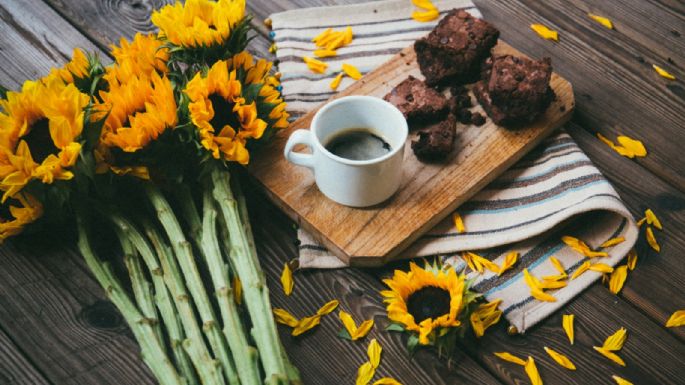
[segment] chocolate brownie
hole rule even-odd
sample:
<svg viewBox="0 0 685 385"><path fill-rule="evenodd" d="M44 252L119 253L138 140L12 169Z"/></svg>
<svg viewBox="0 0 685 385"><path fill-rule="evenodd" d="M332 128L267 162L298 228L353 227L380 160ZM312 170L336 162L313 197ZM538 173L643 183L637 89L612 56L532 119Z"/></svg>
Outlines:
<svg viewBox="0 0 685 385"><path fill-rule="evenodd" d="M434 89L428 86L422 81L411 76L409 76L384 97L385 100L394 105L400 110L408 121L422 123L442 119L448 111L448 101L443 95Z"/></svg>
<svg viewBox="0 0 685 385"><path fill-rule="evenodd" d="M415 155L422 161L437 161L445 159L448 154L452 152L454 145L454 141L456 134L456 121L453 115L450 114L447 119L429 126L418 132L418 140L411 142L411 147Z"/></svg>
<svg viewBox="0 0 685 385"><path fill-rule="evenodd" d="M454 9L447 14L427 36L416 41L414 45L418 63L428 85L434 85L443 84L448 81L458 84L464 84L477 80L482 61L490 55L490 50L497 42L499 31L490 24L472 16L466 11Z"/></svg>
<svg viewBox="0 0 685 385"><path fill-rule="evenodd" d="M537 61L526 58L509 55L505 55L487 59L483 71L483 79L475 85L474 92L481 105L496 124L508 126L515 126L531 122L540 116L546 109L554 98L554 93L549 85L552 72L551 60L547 58Z"/></svg>

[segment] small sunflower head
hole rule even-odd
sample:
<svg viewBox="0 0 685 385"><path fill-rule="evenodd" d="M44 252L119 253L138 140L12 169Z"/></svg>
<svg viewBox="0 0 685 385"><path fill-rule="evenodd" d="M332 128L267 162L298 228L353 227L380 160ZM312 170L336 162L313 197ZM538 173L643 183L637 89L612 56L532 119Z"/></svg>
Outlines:
<svg viewBox="0 0 685 385"><path fill-rule="evenodd" d="M6 99L0 100L0 183L0 188L5 192L3 199L14 195L34 179L46 184L51 184L56 180L69 180L74 176L70 170L75 164L81 149L80 137L83 131L85 111L90 101L89 96L79 91L74 84L67 84L60 78L50 76L39 81L26 81L20 92L7 92Z"/></svg>
<svg viewBox="0 0 685 385"><path fill-rule="evenodd" d="M43 215L43 208L41 203L29 194L21 192L6 200L4 203L0 204L0 244L6 239L20 234L26 226L34 222Z"/></svg>
<svg viewBox="0 0 685 385"><path fill-rule="evenodd" d="M115 60L114 64L107 67L103 78L110 84L119 84L127 82L130 78L145 76L150 77L154 71L162 76L168 72L167 63L169 59L169 51L155 35L137 33L131 42L121 37L119 46L111 45L111 53Z"/></svg>
<svg viewBox="0 0 685 385"><path fill-rule="evenodd" d="M204 58L206 63L210 64L231 55L244 49L247 43L247 32L249 28L249 22L245 16L245 0L189 0L184 3L178 2L173 5L168 5L154 12L151 17L152 22L159 28L159 38L168 42L174 53L183 55L183 62L190 58Z"/></svg>
<svg viewBox="0 0 685 385"><path fill-rule="evenodd" d="M397 269L392 277L383 281L390 289L381 292L387 305L388 319L404 330L416 333L418 344L439 346L451 344L439 341L442 338L454 338L454 334L449 331L464 327L465 311L473 297L470 293L463 274L458 275L453 268L432 267L422 268L412 262L408 273Z"/></svg>
<svg viewBox="0 0 685 385"><path fill-rule="evenodd" d="M66 83L75 85L82 93L90 94L97 83L104 70L97 55L85 52L79 48L75 48L70 61L60 68L53 68L49 74L41 80L44 82L50 82L53 78L60 79Z"/></svg>

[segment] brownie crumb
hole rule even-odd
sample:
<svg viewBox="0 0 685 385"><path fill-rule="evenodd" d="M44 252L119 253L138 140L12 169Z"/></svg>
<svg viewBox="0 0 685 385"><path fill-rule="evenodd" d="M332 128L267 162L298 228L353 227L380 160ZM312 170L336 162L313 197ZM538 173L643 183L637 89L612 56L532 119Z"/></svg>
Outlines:
<svg viewBox="0 0 685 385"><path fill-rule="evenodd" d="M445 96L428 86L422 81L411 76L409 77L396 86L391 92L384 96L385 100L396 106L410 123L415 122L426 123L442 119L447 114L449 107L448 101Z"/></svg>
<svg viewBox="0 0 685 385"><path fill-rule="evenodd" d="M456 122L453 115L449 115L447 119L425 128L418 132L418 140L412 141L411 146L412 150L419 160L428 162L433 161L440 161L445 159L452 151L454 147L454 142L456 134Z"/></svg>
<svg viewBox="0 0 685 385"><path fill-rule="evenodd" d="M475 125L481 127L486 121L485 117L482 114L478 113L473 113L471 117L471 123Z"/></svg>

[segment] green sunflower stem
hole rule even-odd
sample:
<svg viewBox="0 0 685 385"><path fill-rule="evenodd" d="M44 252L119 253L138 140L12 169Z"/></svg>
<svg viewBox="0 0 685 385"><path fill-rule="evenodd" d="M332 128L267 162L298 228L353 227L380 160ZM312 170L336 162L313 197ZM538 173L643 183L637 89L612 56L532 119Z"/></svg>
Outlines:
<svg viewBox="0 0 685 385"><path fill-rule="evenodd" d="M222 256L217 235L217 213L211 192L208 188L203 195L203 208L202 239L201 243L204 256L210 272L224 327L224 332L230 347L242 385L257 385L262 383L257 359L257 350L249 344L243 328L233 295L233 291L230 285L228 266Z"/></svg>
<svg viewBox="0 0 685 385"><path fill-rule="evenodd" d="M219 221L228 229L230 248L229 257L236 272L243 285L243 293L246 305L253 325L252 334L257 346L266 377L265 384L281 384L289 382L287 370L290 366L282 349L275 325L264 275L262 271L256 254L247 216L241 219L239 205L230 187L230 174L228 170L222 169L216 164L211 170L211 179L213 186L213 194L220 207L223 221Z"/></svg>
<svg viewBox="0 0 685 385"><path fill-rule="evenodd" d="M221 364L224 373L231 384L239 383L228 349L227 341L220 331L207 293L203 284L202 279L193 254L191 245L187 240L178 221L165 197L153 183L146 183L145 190L148 198L155 210L159 220L165 230L174 250L177 259L191 295L194 301L203 324L203 329L213 352Z"/></svg>
<svg viewBox="0 0 685 385"><path fill-rule="evenodd" d="M150 368L160 383L166 385L186 385L186 382L177 372L167 355L164 347L156 336L154 328L142 314L130 298L112 271L110 266L98 258L92 248L89 240L83 215L79 215L77 219L78 247L86 263L98 282L104 289L107 296L118 309L124 317L140 346L143 360Z"/></svg>
<svg viewBox="0 0 685 385"><path fill-rule="evenodd" d="M175 198L179 205L182 215L187 222L189 234L189 238L194 242L195 246L199 249L201 248L200 241L202 238L202 233L203 225L196 206L189 186L185 184L179 184L175 186L174 191Z"/></svg>
<svg viewBox="0 0 685 385"><path fill-rule="evenodd" d="M199 385L198 378L188 354L183 349L182 343L185 337L179 318L176 313L176 309L165 283L163 270L160 266L157 256L162 254L162 248L158 249L156 255L145 238L131 222L119 213L112 212L107 214L116 227L120 240L133 245L142 258L152 278L155 294L154 299L160 313L162 321L168 333L175 362L181 373L186 379L189 385Z"/></svg>

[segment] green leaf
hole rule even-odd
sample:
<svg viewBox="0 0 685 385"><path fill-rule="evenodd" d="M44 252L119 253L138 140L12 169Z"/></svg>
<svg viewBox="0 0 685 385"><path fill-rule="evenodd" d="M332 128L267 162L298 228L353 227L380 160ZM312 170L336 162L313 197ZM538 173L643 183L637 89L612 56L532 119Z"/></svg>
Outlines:
<svg viewBox="0 0 685 385"><path fill-rule="evenodd" d="M410 355L411 356L413 356L419 345L419 340L418 335L414 334L411 334L408 339L407 342L407 348Z"/></svg>
<svg viewBox="0 0 685 385"><path fill-rule="evenodd" d="M404 332L405 330L405 329L402 325L395 323L391 323L386 327L386 331L399 332Z"/></svg>
<svg viewBox="0 0 685 385"><path fill-rule="evenodd" d="M340 338L352 341L352 339L348 331L344 328L343 328L338 332L337 336Z"/></svg>

